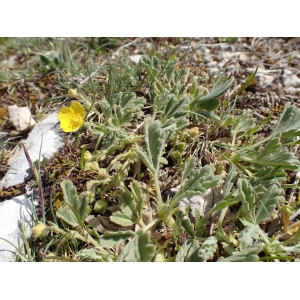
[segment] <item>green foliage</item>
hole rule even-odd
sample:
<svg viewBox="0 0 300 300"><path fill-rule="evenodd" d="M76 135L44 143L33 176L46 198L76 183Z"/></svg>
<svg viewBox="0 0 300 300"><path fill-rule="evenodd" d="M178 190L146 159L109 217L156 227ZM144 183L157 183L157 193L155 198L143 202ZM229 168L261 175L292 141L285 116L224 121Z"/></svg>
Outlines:
<svg viewBox="0 0 300 300"><path fill-rule="evenodd" d="M198 251L198 256L200 261L206 261L212 258L217 248L217 239L214 237L212 236L205 240Z"/></svg>
<svg viewBox="0 0 300 300"><path fill-rule="evenodd" d="M195 238L196 236L196 230L195 232L194 227L190 220L190 219L187 214L182 212L183 211L178 211L177 216L178 219L181 226L191 238Z"/></svg>
<svg viewBox="0 0 300 300"><path fill-rule="evenodd" d="M234 252L233 255L230 256L225 258L225 259L222 257L218 259L218 262L257 262L259 261L259 257L258 254L262 251L263 247L263 245L259 243L258 243L239 252L239 251Z"/></svg>
<svg viewBox="0 0 300 300"><path fill-rule="evenodd" d="M300 135L300 110L296 108L296 106L289 103L286 103L278 121L272 133L272 137L279 135L283 138L288 138L298 136Z"/></svg>
<svg viewBox="0 0 300 300"><path fill-rule="evenodd" d="M63 193L65 206L60 207L56 214L58 218L62 219L65 222L73 227L82 226L87 215L88 206L89 202L89 196L84 193L82 193L78 196L76 188L73 183L69 180L65 180L61 182L61 186Z"/></svg>
<svg viewBox="0 0 300 300"><path fill-rule="evenodd" d="M226 92L229 88L233 82L234 78L231 78L224 83L220 86L216 88L212 91L204 96L200 95L196 97L191 101L190 106L192 110L199 113L200 112L204 109L208 111L212 111L219 107L220 102L218 98Z"/></svg>
<svg viewBox="0 0 300 300"><path fill-rule="evenodd" d="M122 262L148 262L152 260L154 258L155 252L156 247L150 243L150 239L149 232L137 231L133 239L125 246L122 252L119 256L117 260L117 261Z"/></svg>
<svg viewBox="0 0 300 300"><path fill-rule="evenodd" d="M119 232L114 232L104 233L101 237L100 241L100 245L105 248L110 248L134 236L135 234L134 232L130 231L117 231Z"/></svg>
<svg viewBox="0 0 300 300"><path fill-rule="evenodd" d="M145 123L146 153L145 153L140 146L136 147L138 153L140 157L144 163L150 170L154 174L158 172L159 165L161 161L164 148L165 147L166 137L165 131L162 129L162 125L158 120L154 121L148 118Z"/></svg>
<svg viewBox="0 0 300 300"><path fill-rule="evenodd" d="M55 260L84 261L127 261L138 262L161 261L198 262L216 260L218 253L225 253L217 261L274 261L291 260L300 253L300 234L298 222L289 225L289 217L295 208L288 208L286 189L300 187L291 182L300 165L294 146L298 146L300 131L300 110L294 105L286 104L271 134L262 139L261 130L271 120L271 115L258 122L249 111L238 111L235 106L239 94L246 93L257 70L250 74L246 82L236 91L228 96L235 79L221 74L192 76L184 63L191 50L184 53L178 48L158 51L154 49L142 49L143 55L137 64L130 61L126 46L106 57L100 55L105 51L115 48L120 40L112 38L93 38L81 43L58 42L54 39L43 39L45 45L51 43L51 47L31 42L35 53L23 55L33 58L23 71L15 71L4 68L0 72L0 81L14 86L16 80L33 76L37 70L43 73L53 72L57 77L64 94L50 101L69 100L66 91L70 88L77 88L78 92L76 96L87 107L85 123L80 134L68 137L81 151L79 158L66 173L72 180L62 180L61 187L64 201L57 201L60 195L53 192L57 207L51 206L53 222L49 221L43 225L52 233L37 239L48 250L55 254ZM205 196L209 193L214 194L215 189L222 190L221 196L213 199L214 203L203 215L188 206L184 212L178 209L179 201L194 196ZM263 223L275 215L284 225L273 236L263 231ZM39 256L36 245L31 255L29 241L26 245L27 255L19 254L22 260L34 261ZM85 224L88 216L100 221L99 227ZM171 187L179 184L179 189L172 198L166 191ZM29 40L21 39L19 50L30 48ZM3 39L6 48L16 43L14 39ZM197 128L196 135L190 134L192 128ZM15 89L10 96L17 94Z"/></svg>

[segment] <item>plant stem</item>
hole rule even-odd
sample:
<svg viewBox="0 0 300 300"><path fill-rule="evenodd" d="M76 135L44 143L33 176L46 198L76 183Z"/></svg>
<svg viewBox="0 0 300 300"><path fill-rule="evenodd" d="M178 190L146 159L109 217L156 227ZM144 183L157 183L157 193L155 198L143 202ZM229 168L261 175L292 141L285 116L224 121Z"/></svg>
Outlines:
<svg viewBox="0 0 300 300"><path fill-rule="evenodd" d="M157 195L158 205L159 210L163 205L163 204L160 188L159 184L158 175L156 171L154 175L154 181Z"/></svg>
<svg viewBox="0 0 300 300"><path fill-rule="evenodd" d="M162 221L158 218L152 221L143 228L143 231L146 232L146 231L151 229L151 227L152 227L160 221Z"/></svg>

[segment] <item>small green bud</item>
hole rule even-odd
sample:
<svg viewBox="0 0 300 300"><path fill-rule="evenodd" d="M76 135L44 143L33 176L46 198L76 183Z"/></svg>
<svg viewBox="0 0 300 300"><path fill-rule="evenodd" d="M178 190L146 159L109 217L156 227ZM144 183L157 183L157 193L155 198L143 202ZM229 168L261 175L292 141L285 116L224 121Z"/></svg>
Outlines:
<svg viewBox="0 0 300 300"><path fill-rule="evenodd" d="M177 159L181 158L181 153L180 152L175 150L176 151L172 151L171 154L171 156L173 160L177 160Z"/></svg>
<svg viewBox="0 0 300 300"><path fill-rule="evenodd" d="M97 213L105 214L103 213L105 213L108 206L107 202L103 200L99 200L95 203L94 207L94 211Z"/></svg>
<svg viewBox="0 0 300 300"><path fill-rule="evenodd" d="M176 147L177 150L182 153L184 151L186 144L187 143L180 142L182 143L178 143L178 145Z"/></svg>

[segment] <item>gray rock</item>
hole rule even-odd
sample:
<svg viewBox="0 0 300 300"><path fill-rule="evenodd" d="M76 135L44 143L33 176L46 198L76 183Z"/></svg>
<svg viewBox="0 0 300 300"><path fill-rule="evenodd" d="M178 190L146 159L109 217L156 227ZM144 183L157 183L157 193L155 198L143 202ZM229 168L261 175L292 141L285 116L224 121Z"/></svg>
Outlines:
<svg viewBox="0 0 300 300"><path fill-rule="evenodd" d="M61 129L60 129L57 117L57 112L55 112L46 117L46 118L37 124L31 132L28 137L24 142L25 145L33 162L39 159L43 161L43 157L48 159L63 146L62 133ZM0 188L13 186L17 184L23 183L28 174L29 165L24 153L22 145L19 148L13 156L11 160L10 168L0 182Z"/></svg>
<svg viewBox="0 0 300 300"><path fill-rule="evenodd" d="M30 223L31 218L32 208L31 202L22 195L6 201L0 203L0 262L16 261L16 249L10 244L2 239L5 239L17 247L20 246L22 250L23 245L23 241L21 237L20 219L24 225L25 229L25 233L28 238L31 233L30 228Z"/></svg>
<svg viewBox="0 0 300 300"><path fill-rule="evenodd" d="M213 189L208 189L205 195L198 195L187 198L184 198L180 201L178 206L181 211L186 212L187 208L190 208L192 215L195 216L195 212L196 208L200 213L200 216L204 216L204 214L208 212L216 204L223 199L223 186L218 186ZM179 190L180 186L177 187L170 190L171 195L175 195L178 190Z"/></svg>
<svg viewBox="0 0 300 300"><path fill-rule="evenodd" d="M289 87L300 87L300 78L299 78L290 71L291 70L285 69L282 76L283 84L284 86Z"/></svg>

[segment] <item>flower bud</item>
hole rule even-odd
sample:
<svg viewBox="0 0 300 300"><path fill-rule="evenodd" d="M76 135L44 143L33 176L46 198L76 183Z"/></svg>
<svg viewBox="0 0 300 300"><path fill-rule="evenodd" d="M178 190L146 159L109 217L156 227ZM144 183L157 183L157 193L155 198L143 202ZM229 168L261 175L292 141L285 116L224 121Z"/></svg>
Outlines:
<svg viewBox="0 0 300 300"><path fill-rule="evenodd" d="M87 149L84 154L84 159L89 162L92 158L92 155Z"/></svg>
<svg viewBox="0 0 300 300"><path fill-rule="evenodd" d="M39 221L37 225L33 227L32 226L33 237L35 238L42 237L49 231L48 228L43 222Z"/></svg>
<svg viewBox="0 0 300 300"><path fill-rule="evenodd" d="M99 167L97 162L93 162L90 164L90 168L93 170L98 171Z"/></svg>
<svg viewBox="0 0 300 300"><path fill-rule="evenodd" d="M194 127L190 129L188 129L190 137L193 138L197 136L198 134L199 136L199 128L198 127Z"/></svg>
<svg viewBox="0 0 300 300"><path fill-rule="evenodd" d="M77 89L69 89L68 92L68 96L73 98L77 96Z"/></svg>
<svg viewBox="0 0 300 300"><path fill-rule="evenodd" d="M97 213L105 214L103 213L105 213L108 206L107 202L103 200L99 200L95 203L94 207L94 211Z"/></svg>

